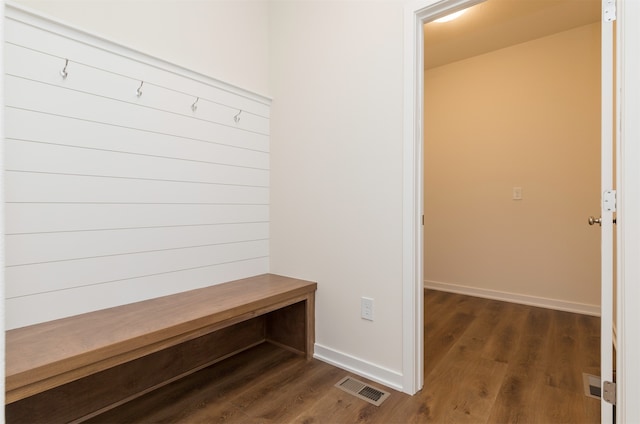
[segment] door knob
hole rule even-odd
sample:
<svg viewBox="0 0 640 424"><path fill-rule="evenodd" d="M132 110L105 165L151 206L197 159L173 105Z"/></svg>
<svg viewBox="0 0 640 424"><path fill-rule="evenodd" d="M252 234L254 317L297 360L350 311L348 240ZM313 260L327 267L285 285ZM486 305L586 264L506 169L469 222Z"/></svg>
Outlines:
<svg viewBox="0 0 640 424"><path fill-rule="evenodd" d="M597 218L593 217L595 216L591 216L588 218L588 222L591 226L595 224L601 225L602 221L601 217Z"/></svg>

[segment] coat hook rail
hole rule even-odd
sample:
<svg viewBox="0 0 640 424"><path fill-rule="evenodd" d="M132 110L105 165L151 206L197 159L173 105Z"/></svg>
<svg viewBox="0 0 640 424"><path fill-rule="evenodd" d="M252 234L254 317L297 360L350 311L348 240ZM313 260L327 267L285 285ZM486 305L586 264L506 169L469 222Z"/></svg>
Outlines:
<svg viewBox="0 0 640 424"><path fill-rule="evenodd" d="M233 106L204 98L208 102L212 102L228 108L237 110L238 112L233 116L233 120L236 124L240 124L244 110L242 109L235 109ZM70 75L68 71L70 62L69 58L64 58L64 66L59 72L60 77L64 80ZM200 104L200 96L192 96L196 98L191 105L191 111L196 112ZM144 80L137 80L141 83L136 89L136 97L142 97L144 84ZM166 89L186 95L191 95L187 93L176 90L170 87L158 86ZM130 78L135 80L134 78L121 74L117 74L117 75ZM113 73L107 70L101 69L106 72ZM157 86L157 85L152 83L152 85Z"/></svg>
<svg viewBox="0 0 640 424"><path fill-rule="evenodd" d="M65 63L64 67L60 72L61 77L64 79L66 79L68 75L67 69L68 63L69 65L69 60L67 59L65 59Z"/></svg>

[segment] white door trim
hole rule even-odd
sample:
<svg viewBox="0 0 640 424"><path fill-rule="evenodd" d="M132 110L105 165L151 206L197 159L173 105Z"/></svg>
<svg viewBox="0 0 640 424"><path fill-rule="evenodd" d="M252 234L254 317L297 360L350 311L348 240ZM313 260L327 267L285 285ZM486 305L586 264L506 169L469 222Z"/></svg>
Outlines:
<svg viewBox="0 0 640 424"><path fill-rule="evenodd" d="M485 0L418 0L405 5L404 24L404 111L403 162L403 391L412 395L422 388L424 371L423 354L423 240L422 220L423 212L423 83L424 72L423 59L423 24L453 12L479 3Z"/></svg>
<svg viewBox="0 0 640 424"><path fill-rule="evenodd" d="M0 363L5 364L5 310L4 306L5 292L5 282L4 278L5 260L5 241L4 237L5 231L4 224L5 220L4 211L4 203L5 199L4 192L4 175L0 175L0 269L4 272L0 272L0 329L2 330L0 336ZM3 105L0 111L0 163L4 164L4 106L5 102L4 97L4 76L5 72L4 61L4 31L0 31L0 105ZM0 398L4 405L5 395L5 370L4 365L0 371ZM4 26L4 20L5 0L0 0L0 9L3 12L1 18ZM0 422L5 422L5 416L4 407L0 412Z"/></svg>
<svg viewBox="0 0 640 424"><path fill-rule="evenodd" d="M640 332L638 328L640 321L640 310L637 305L640 297L640 207L640 122L637 118L640 113L640 28L637 24L640 20L640 2L633 0L619 0L618 5L618 52L620 99L620 116L619 141L620 145L618 201L618 257L617 326L618 346L616 363L617 393L616 422L621 423L640 423L640 361Z"/></svg>

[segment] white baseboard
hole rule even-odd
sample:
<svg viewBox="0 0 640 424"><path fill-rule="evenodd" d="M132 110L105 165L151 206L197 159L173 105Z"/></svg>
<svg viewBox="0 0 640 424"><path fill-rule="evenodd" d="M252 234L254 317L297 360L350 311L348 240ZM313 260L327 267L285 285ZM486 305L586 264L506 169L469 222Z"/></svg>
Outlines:
<svg viewBox="0 0 640 424"><path fill-rule="evenodd" d="M455 284L425 280L424 283L425 288L467 295L521 304L546 308L595 316L600 316L600 305L595 305L538 297L532 296L487 289L466 286Z"/></svg>
<svg viewBox="0 0 640 424"><path fill-rule="evenodd" d="M403 391L403 377L401 373L387 369L355 357L315 343L314 348L314 358L363 377L399 391Z"/></svg>

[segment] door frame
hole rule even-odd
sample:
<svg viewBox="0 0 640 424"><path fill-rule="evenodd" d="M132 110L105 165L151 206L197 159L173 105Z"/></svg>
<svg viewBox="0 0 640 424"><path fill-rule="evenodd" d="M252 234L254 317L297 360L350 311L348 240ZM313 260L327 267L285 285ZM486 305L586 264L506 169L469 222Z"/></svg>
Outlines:
<svg viewBox="0 0 640 424"><path fill-rule="evenodd" d="M424 348L423 313L423 210L423 110L424 60L423 54L424 34L423 26L425 23L479 3L485 0L417 0L406 4L404 12L404 85L403 162L403 391L409 394L414 394L420 390L424 383L424 369L423 352Z"/></svg>
<svg viewBox="0 0 640 424"><path fill-rule="evenodd" d="M618 0L618 32L619 94L621 98L618 145L619 149L618 219L617 292L617 396L618 404L616 418L617 422L640 422L640 406L636 401L640 396L640 363L636 360L640 355L640 332L636 329L640 321L640 310L635 304L640 295L640 222L640 166L640 122L636 118L640 113L640 58L640 26L624 24L628 22L640 22L640 2L634 1ZM422 227L423 205L423 52L423 26L426 22L480 2L476 0L412 0L404 6L404 76L403 165L403 336L403 391L413 395L422 388L424 380L423 345L423 234ZM636 190L625 190L632 186Z"/></svg>
<svg viewBox="0 0 640 424"><path fill-rule="evenodd" d="M619 144L618 169L618 232L617 327L617 348L616 363L617 395L616 420L621 423L632 422L640 422L640 406L637 401L640 397L640 364L637 359L640 355L640 332L637 327L640 322L640 311L636 304L640 296L640 250L640 169L640 123L637 118L640 113L640 78L640 36L640 2L633 0L618 0L617 38L618 72L618 93L620 97L620 109L619 114L620 124L617 128Z"/></svg>
<svg viewBox="0 0 640 424"><path fill-rule="evenodd" d="M4 172L0 176L0 275L0 363L5 364L5 358L5 282L4 278L5 262L5 231L4 224L5 220L4 203L5 199L4 192ZM5 44L4 37L4 31L0 31L0 105L2 105L2 110L0 110L0 163L4 164L4 107L5 103L4 94L4 77L5 73L4 60L4 48ZM0 372L0 398L4 406L5 394L5 367L2 366ZM0 9L2 13L1 19L4 26L5 14L5 0L0 0ZM0 422L5 422L5 412L3 407L0 411Z"/></svg>

